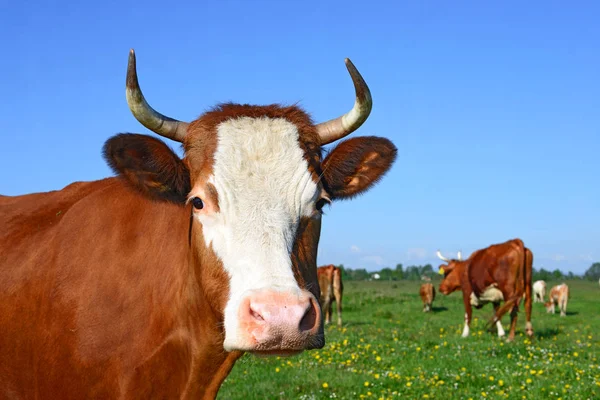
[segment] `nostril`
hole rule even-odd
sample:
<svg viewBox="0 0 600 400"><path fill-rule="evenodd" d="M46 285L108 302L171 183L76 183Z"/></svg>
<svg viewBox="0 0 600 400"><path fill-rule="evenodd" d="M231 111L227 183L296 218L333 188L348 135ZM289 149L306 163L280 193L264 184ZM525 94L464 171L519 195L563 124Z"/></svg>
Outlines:
<svg viewBox="0 0 600 400"><path fill-rule="evenodd" d="M252 308L252 306L250 306L250 316L259 321L264 321L264 317L262 316L260 312Z"/></svg>
<svg viewBox="0 0 600 400"><path fill-rule="evenodd" d="M300 322L299 327L300 332L303 332L313 330L317 324L319 315L317 311L316 305L313 299L310 299L309 306L305 312Z"/></svg>

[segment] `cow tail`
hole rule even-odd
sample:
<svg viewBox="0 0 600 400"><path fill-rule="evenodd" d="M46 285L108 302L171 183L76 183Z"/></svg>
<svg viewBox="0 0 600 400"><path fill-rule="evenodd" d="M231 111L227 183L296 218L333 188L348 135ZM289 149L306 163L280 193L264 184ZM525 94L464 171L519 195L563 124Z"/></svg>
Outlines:
<svg viewBox="0 0 600 400"><path fill-rule="evenodd" d="M533 330L531 322L532 304L532 275L533 253L529 250L523 245L524 269L525 298L526 324L526 332L529 336L533 336ZM529 259L528 253L532 254Z"/></svg>

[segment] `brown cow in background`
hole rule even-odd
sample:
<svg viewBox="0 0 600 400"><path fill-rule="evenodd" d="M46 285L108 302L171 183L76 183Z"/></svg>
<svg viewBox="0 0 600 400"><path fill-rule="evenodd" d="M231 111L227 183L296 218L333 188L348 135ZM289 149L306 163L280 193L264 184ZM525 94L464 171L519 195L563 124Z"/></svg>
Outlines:
<svg viewBox="0 0 600 400"><path fill-rule="evenodd" d="M563 283L553 287L550 292L549 297L549 301L544 304L546 308L548 313L555 314L555 305L559 305L560 316L566 316L566 312L569 295L569 288L567 284Z"/></svg>
<svg viewBox="0 0 600 400"><path fill-rule="evenodd" d="M325 323L329 324L331 320L332 308L332 304L335 300L337 308L337 322L338 326L342 326L342 305L343 285L341 275L341 269L332 265L326 265L318 268L317 272L321 295L320 300L321 307L325 314Z"/></svg>
<svg viewBox="0 0 600 400"><path fill-rule="evenodd" d="M420 296L424 306L423 312L430 312L432 304L435 298L435 289L432 283L426 283L421 285L420 290Z"/></svg>
<svg viewBox="0 0 600 400"><path fill-rule="evenodd" d="M488 303L492 303L496 313L489 324L496 324L499 336L505 336L500 320L507 311L511 309L511 323L508 341L513 341L515 333L518 309L521 299L525 296L526 324L526 333L530 336L534 335L531 320L532 294L532 285L531 281L533 257L532 252L526 248L520 239L514 239L504 243L492 245L486 248L474 252L467 260L447 259L438 251L438 257L447 263L440 266L440 273L445 276L439 288L441 293L447 295L462 288L465 311L465 324L462 336L466 338L469 334L469 325L472 319L472 307L479 308ZM500 306L501 301L505 303Z"/></svg>

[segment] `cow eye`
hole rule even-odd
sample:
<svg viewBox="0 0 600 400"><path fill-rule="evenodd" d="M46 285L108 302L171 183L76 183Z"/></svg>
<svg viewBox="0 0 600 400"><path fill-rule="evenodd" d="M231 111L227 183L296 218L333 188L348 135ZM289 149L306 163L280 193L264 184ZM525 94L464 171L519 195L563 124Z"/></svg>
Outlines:
<svg viewBox="0 0 600 400"><path fill-rule="evenodd" d="M194 208L199 210L203 208L204 206L203 200L198 197L194 197L192 200L192 203Z"/></svg>
<svg viewBox="0 0 600 400"><path fill-rule="evenodd" d="M322 198L317 201L316 206L315 206L317 211L322 212L322 208L327 204L331 204L331 202L329 199L325 198Z"/></svg>

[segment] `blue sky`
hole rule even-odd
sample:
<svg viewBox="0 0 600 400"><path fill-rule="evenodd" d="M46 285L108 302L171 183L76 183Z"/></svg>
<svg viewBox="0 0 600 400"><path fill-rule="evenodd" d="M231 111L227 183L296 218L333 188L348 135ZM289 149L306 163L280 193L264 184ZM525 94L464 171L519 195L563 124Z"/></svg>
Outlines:
<svg viewBox="0 0 600 400"><path fill-rule="evenodd" d="M600 4L593 2L572 4L556 1L520 2L450 2L434 4L427 2L278 1L148 2L117 1L87 2L9 2L0 6L0 50L0 108L2 112L2 143L0 150L0 193L10 195L58 189L73 181L98 179L112 174L100 156L104 141L117 132L146 132L125 106L124 83L128 49L136 49L140 82L148 101L161 112L183 120L192 120L217 102L230 101L260 104L299 102L319 122L346 112L353 103L353 88L342 61L350 56L371 87L375 107L368 121L354 135L388 136L399 147L398 162L379 186L356 200L337 203L326 211L318 261L371 270L398 264L439 264L434 255L438 247L446 254L464 253L520 236L534 253L534 266L580 273L600 258L600 28Z"/></svg>

